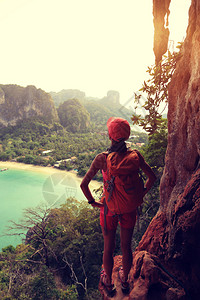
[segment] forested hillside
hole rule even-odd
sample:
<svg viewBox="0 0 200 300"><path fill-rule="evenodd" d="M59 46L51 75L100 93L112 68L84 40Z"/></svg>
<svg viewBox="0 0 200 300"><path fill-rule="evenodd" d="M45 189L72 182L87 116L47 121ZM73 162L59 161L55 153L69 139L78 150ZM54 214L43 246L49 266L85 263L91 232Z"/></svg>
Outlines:
<svg viewBox="0 0 200 300"><path fill-rule="evenodd" d="M53 166L55 165L60 168L68 170L75 169L78 175L83 176L94 158L98 153L106 150L110 144L106 131L97 131L93 129L89 130L90 128L85 132L78 132L74 133L66 130L63 126L58 123L50 124L47 125L39 120L30 120L28 121L22 122L18 125L0 129L0 160L4 161L9 160L13 160L30 164L46 166ZM147 143L147 135L144 133L133 133L133 136L130 140L132 147L140 149L141 145ZM102 180L101 174L97 174L96 179Z"/></svg>
<svg viewBox="0 0 200 300"><path fill-rule="evenodd" d="M53 99L56 106L57 107L66 101L72 99L78 99L86 109L90 115L91 124L97 128L97 126L101 128L105 124L107 120L110 116L121 117L126 119L131 122L132 111L121 105L120 100L120 94L116 91L108 91L106 96L100 99L93 97L87 97L84 92L77 90L63 90L57 93L53 92L50 93Z"/></svg>
<svg viewBox="0 0 200 300"><path fill-rule="evenodd" d="M60 104L57 110L61 125L65 127L69 132L74 132L72 133L79 132L83 132L90 128L90 114L84 107L80 102L78 99L70 99Z"/></svg>

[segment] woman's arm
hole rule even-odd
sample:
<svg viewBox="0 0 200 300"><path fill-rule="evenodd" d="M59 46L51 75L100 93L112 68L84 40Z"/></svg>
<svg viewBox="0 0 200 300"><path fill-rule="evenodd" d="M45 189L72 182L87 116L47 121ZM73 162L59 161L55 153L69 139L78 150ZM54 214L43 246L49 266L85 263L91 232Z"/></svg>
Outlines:
<svg viewBox="0 0 200 300"><path fill-rule="evenodd" d="M145 191L144 195L150 190L156 180L156 176L152 169L149 165L144 159L144 158L139 151L136 152L138 153L140 160L140 167L147 177L147 179L145 183Z"/></svg>
<svg viewBox="0 0 200 300"><path fill-rule="evenodd" d="M87 199L89 204L90 204L94 207L103 207L103 203L96 201L95 200L93 197L89 188L89 184L92 179L96 174L99 170L102 170L104 165L105 161L104 155L101 153L96 156L90 167L88 171L84 177L82 181L80 186L84 194Z"/></svg>
<svg viewBox="0 0 200 300"><path fill-rule="evenodd" d="M141 167L141 168L146 175L147 175L147 179L144 186L145 187L145 191L144 195L150 190L154 183L156 179L156 175L155 174L149 165L145 162L144 163Z"/></svg>

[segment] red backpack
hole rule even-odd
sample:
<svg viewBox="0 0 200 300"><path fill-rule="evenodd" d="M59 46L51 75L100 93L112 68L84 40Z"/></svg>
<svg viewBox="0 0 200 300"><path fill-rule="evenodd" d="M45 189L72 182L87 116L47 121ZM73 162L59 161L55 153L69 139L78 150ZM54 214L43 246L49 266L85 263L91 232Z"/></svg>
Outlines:
<svg viewBox="0 0 200 300"><path fill-rule="evenodd" d="M144 186L143 181L139 174L139 156L135 150L128 150L124 153L113 152L107 155L107 171L108 181L104 182L105 192L105 199L107 206L112 213L116 214L121 214L130 212L134 210L143 203L143 196Z"/></svg>

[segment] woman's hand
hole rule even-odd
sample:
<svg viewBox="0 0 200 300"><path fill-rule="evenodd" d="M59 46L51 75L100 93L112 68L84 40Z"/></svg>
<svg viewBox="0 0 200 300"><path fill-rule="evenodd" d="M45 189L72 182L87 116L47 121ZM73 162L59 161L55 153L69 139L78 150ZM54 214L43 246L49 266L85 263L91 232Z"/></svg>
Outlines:
<svg viewBox="0 0 200 300"><path fill-rule="evenodd" d="M148 192L147 188L145 186L143 193L143 195L141 196L145 197L145 196Z"/></svg>
<svg viewBox="0 0 200 300"><path fill-rule="evenodd" d="M104 207L104 204L103 203L99 201L96 201L91 204L93 206L91 207L96 207L100 208Z"/></svg>

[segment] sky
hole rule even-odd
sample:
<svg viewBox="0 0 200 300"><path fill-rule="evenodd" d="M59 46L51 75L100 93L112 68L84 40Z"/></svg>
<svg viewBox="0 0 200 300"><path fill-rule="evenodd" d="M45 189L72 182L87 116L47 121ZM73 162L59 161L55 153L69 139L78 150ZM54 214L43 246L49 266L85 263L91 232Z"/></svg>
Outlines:
<svg viewBox="0 0 200 300"><path fill-rule="evenodd" d="M105 96L108 90L115 90L120 92L120 103L125 103L133 94L141 88L143 82L147 77L147 67L154 64L153 43L153 31L152 0L22 0L0 0L0 17L1 37L0 58L1 56L0 84L15 84L23 86L33 85L48 92L53 91L57 92L63 89L78 89L84 92L89 96L101 98ZM186 31L188 20L188 10L191 0L171 0L170 12L170 39L176 43L183 40L186 35Z"/></svg>

